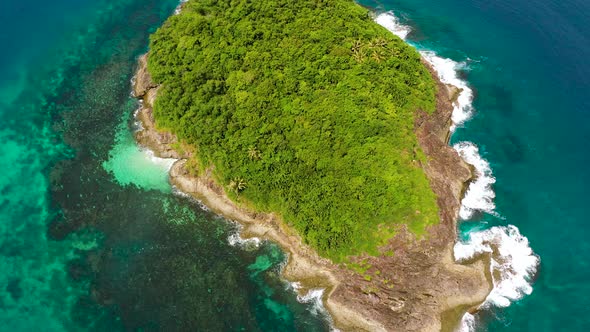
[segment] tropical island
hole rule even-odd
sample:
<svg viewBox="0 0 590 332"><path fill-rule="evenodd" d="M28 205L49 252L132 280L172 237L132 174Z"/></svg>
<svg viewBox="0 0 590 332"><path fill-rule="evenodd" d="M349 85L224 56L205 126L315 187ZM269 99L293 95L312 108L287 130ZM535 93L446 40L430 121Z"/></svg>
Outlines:
<svg viewBox="0 0 590 332"><path fill-rule="evenodd" d="M136 136L141 144L154 150L158 156L178 158L170 173L173 185L201 200L212 209L245 225L243 236L256 236L276 241L291 255L283 272L286 279L300 282L306 289L320 287L328 289L324 302L339 330L437 331L454 329L463 313L482 303L492 287L480 260L464 266L453 262L451 251L456 237L456 218L465 186L472 178L472 170L448 145L450 117L457 89L443 84L415 49L374 22L369 11L350 0L187 1L178 15L172 16L151 38L149 54L141 58L134 88L135 95L144 101L138 115L144 127Z"/></svg>

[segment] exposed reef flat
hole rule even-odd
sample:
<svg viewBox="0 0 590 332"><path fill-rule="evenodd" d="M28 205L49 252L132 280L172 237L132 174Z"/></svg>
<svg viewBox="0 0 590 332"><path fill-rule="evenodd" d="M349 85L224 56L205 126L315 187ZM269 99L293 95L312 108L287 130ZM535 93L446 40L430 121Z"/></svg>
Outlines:
<svg viewBox="0 0 590 332"><path fill-rule="evenodd" d="M442 84L433 70L429 68L437 82L437 110L431 115L421 112L416 116L415 130L419 143L427 158L422 166L438 199L440 223L429 228L426 237L419 239L403 228L383 249L380 257L364 256L352 259L361 267L361 271L334 264L318 255L284 222L274 214L252 211L228 198L223 187L214 181L211 168L199 174L191 174L185 166L190 155L190 147L183 147L173 134L159 130L154 122L152 106L159 88L152 81L146 67L147 54L140 58L134 86L134 95L143 101L137 117L142 123L142 129L135 134L139 143L153 150L158 157L178 158L170 172L170 181L177 188L201 201L214 211L243 225L242 237L258 237L276 242L289 254L289 261L283 271L283 277L288 280L300 282L303 290L313 288L326 288L324 303L331 315L337 328L344 331L437 331L454 329L465 311L474 309L485 300L492 287L483 261L478 260L466 266L453 262L452 249L456 239L456 221L465 186L472 179L472 170L449 145L452 105L458 91L455 87Z"/></svg>

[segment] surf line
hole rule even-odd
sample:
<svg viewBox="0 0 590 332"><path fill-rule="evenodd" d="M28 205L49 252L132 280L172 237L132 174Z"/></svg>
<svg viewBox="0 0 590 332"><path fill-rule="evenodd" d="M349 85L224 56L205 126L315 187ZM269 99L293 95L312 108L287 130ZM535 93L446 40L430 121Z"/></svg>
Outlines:
<svg viewBox="0 0 590 332"><path fill-rule="evenodd" d="M522 235L515 225L507 226L496 226L488 229L468 232L466 241L457 241L454 247L454 259L460 263L482 254L490 254L490 269L494 287L479 309L491 309L495 307L507 307L512 303L533 292L532 281L541 259L533 252L526 237ZM451 133L461 126L473 116L474 111L473 104L474 94L467 82L459 77L459 70L468 70L467 64L438 56L434 51L422 49L419 45L407 40L412 30L410 26L402 24L392 11L375 15L374 21L419 50L422 56L434 69L443 83L454 85L461 91L453 107ZM474 166L477 177L469 186L462 201L459 216L461 221L471 220L476 213L486 213L502 218L495 209L493 185L496 181L489 163L481 156L477 145L472 142L465 141L454 144L453 147L466 162ZM462 318L458 331L466 332L475 330L477 323L476 317L467 312Z"/></svg>

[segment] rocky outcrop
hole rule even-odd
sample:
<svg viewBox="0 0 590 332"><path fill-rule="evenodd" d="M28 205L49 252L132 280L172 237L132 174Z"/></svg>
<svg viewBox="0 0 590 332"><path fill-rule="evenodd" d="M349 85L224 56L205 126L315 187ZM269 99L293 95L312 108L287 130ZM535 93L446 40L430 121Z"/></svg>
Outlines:
<svg viewBox="0 0 590 332"><path fill-rule="evenodd" d="M244 204L237 204L228 198L223 188L214 181L211 168L197 175L190 173L186 166L190 153L174 151L180 145L172 133L160 131L154 122L152 107L158 88L151 80L146 68L146 56L140 59L134 86L134 94L144 101L137 115L144 127L135 135L140 143L154 150L157 156L179 158L170 171L171 183L180 190L197 198L214 211L243 224L243 237L257 236L277 242L289 255L289 261L283 272L285 279L300 282L306 288L326 287L325 306L330 312L336 326L343 331L437 331L454 329L465 311L475 308L483 301L491 289L490 278L486 276L483 262L477 260L470 265L455 264L452 257L452 248L456 239L456 220L465 185L472 178L471 169L448 144L453 99L457 94L457 88L438 83L437 108L432 116L422 112L416 117L415 130L421 147L427 156L427 162L422 165L438 198L441 222L431 227L425 237L419 240L403 228L384 248L380 257L365 256L353 258L367 268L362 275L319 256L291 229L276 215L248 210Z"/></svg>
<svg viewBox="0 0 590 332"><path fill-rule="evenodd" d="M138 69L134 78L133 85L133 93L135 97L141 100L141 106L136 115L137 119L142 123L142 129L135 133L135 137L139 144L152 150L157 157L164 158L185 159L191 156L187 149L183 150L175 135L169 132L156 127L153 112L153 107L159 86L154 83L147 69L147 54L140 57L138 63Z"/></svg>
<svg viewBox="0 0 590 332"><path fill-rule="evenodd" d="M147 93L157 87L157 86L153 81L147 67L147 54L141 55L138 60L138 67L135 75L133 81L133 95L137 98L142 98L146 97ZM148 104L153 104L154 98L148 100ZM155 97L155 93L154 95L151 97Z"/></svg>

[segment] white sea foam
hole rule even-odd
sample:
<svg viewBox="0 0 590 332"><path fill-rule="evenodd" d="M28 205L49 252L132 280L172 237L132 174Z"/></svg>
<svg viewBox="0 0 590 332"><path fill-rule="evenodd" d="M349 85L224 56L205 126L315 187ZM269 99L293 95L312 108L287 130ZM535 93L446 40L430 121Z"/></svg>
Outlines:
<svg viewBox="0 0 590 332"><path fill-rule="evenodd" d="M459 328L458 327L457 332L470 332L475 330L475 324L476 324L475 320L475 316L469 313L467 313L462 317L461 322Z"/></svg>
<svg viewBox="0 0 590 332"><path fill-rule="evenodd" d="M411 31L410 27L400 23L398 18L394 14L391 10L390 12L381 13L375 17L375 22L384 27L405 41L408 35Z"/></svg>
<svg viewBox="0 0 590 332"><path fill-rule="evenodd" d="M155 164L162 167L168 172L172 166L178 159L172 158L162 158L156 156L153 150L140 146L140 151L145 154L148 159ZM133 114L134 120L134 131L140 131L144 129L142 123L138 118L139 111L141 110L141 106L135 110ZM142 102L140 100L140 105Z"/></svg>
<svg viewBox="0 0 590 332"><path fill-rule="evenodd" d="M476 173L476 178L469 186L462 201L462 204L459 212L461 219L466 220L471 218L476 211L482 211L492 214L496 214L494 210L495 206L494 200L495 196L492 186L496 181L489 164L486 160L481 157L478 147L470 142L461 142L454 145L453 147L466 162L474 166Z"/></svg>
<svg viewBox="0 0 590 332"><path fill-rule="evenodd" d="M461 90L454 105L452 116L452 122L451 131L454 131L456 127L461 125L471 117L473 113L472 101L474 96L473 91L464 80L460 79L458 74L458 70L467 68L466 63L462 62L457 62L451 59L439 57L434 51L423 50L419 52L425 60L434 68L438 75L442 83L453 85ZM411 31L410 27L400 23L398 18L390 11L376 15L375 22L384 27L394 34L405 40L408 35Z"/></svg>
<svg viewBox="0 0 590 332"><path fill-rule="evenodd" d="M471 164L475 167L477 174L476 180L471 183L462 202L460 213L461 219L468 219L473 216L475 211L481 211L489 213L494 213L495 206L493 200L495 196L492 186L495 180L488 162L479 155L479 150L473 143L467 142L462 142L453 146L465 160L467 163ZM460 79L457 70L465 68L465 64L437 56L435 52L429 51L420 51L423 58L430 63L443 83L450 84L459 88L460 92L454 105L452 116L452 123L451 130L453 130L471 117L473 113L472 100L473 102L473 91L464 80ZM392 11L378 15L375 19L376 22L404 40L411 28L401 24Z"/></svg>
<svg viewBox="0 0 590 332"><path fill-rule="evenodd" d="M178 159L172 158L162 158L155 156L154 152L152 150L148 149L140 149L147 157L150 161L166 170L166 172L170 171L170 170L173 165Z"/></svg>
<svg viewBox="0 0 590 332"><path fill-rule="evenodd" d="M507 226L497 226L486 230L469 233L467 242L457 242L454 247L455 260L459 262L465 261L483 254L490 255L490 272L493 282L493 289L479 309L494 307L507 307L512 303L533 292L532 280L536 273L541 259L531 250L528 239L521 234L516 226L509 225ZM472 314L466 312L457 331L462 332L468 332L475 331L476 321Z"/></svg>
<svg viewBox="0 0 590 332"><path fill-rule="evenodd" d="M473 116L473 108L472 103L474 95L472 89L468 86L467 82L459 78L458 71L467 68L465 62L459 62L446 58L439 57L433 51L421 51L420 53L425 60L430 63L437 73L441 82L452 85L460 89L460 92L453 106L451 132L454 131L456 127L461 125Z"/></svg>
<svg viewBox="0 0 590 332"><path fill-rule="evenodd" d="M315 315L324 315L327 319L330 325L330 332L340 332L340 330L335 327L331 316L325 307L323 303L323 297L325 289L321 288L315 288L308 290L306 294L301 295L300 293L302 288L303 288L300 282L288 282L287 287L292 289L298 294L297 297L298 302L310 305L310 312Z"/></svg>
<svg viewBox="0 0 590 332"><path fill-rule="evenodd" d="M133 119L134 119L133 123L133 127L132 127L135 132L140 131L142 131L144 128L143 124L141 120L139 120L139 113L142 109L143 104L143 100L139 100L139 105L140 105L133 113Z"/></svg>
<svg viewBox="0 0 590 332"><path fill-rule="evenodd" d="M174 15L178 15L181 12L182 8L182 6L189 0L181 0L177 7L175 8Z"/></svg>
<svg viewBox="0 0 590 332"><path fill-rule="evenodd" d="M211 211L207 205L206 205L200 200L183 191L177 187L173 185L172 188L172 192L173 194L187 199L198 205L202 210L207 211ZM216 218L223 219L224 218L220 215L215 214L214 218Z"/></svg>
<svg viewBox="0 0 590 332"><path fill-rule="evenodd" d="M310 310L313 314L317 315L321 313L325 313L326 311L323 304L322 300L324 289L310 289L306 294L297 296L297 300L302 303L310 304Z"/></svg>
<svg viewBox="0 0 590 332"><path fill-rule="evenodd" d="M308 304L310 305L310 310L314 315L323 314L328 314L323 304L323 296L325 289L321 288L316 288L310 289L303 295L299 294L302 287L301 283L297 282L292 282L288 285L298 293L297 298L298 302Z"/></svg>
<svg viewBox="0 0 590 332"><path fill-rule="evenodd" d="M490 271L493 279L494 287L483 305L493 305L499 307L507 307L512 302L518 300L532 292L531 280L536 273L540 260L538 256L533 253L527 238L521 235L517 227L511 225L491 228L483 231L470 233L468 241L455 243L454 251L455 259L460 262L467 260L483 253L489 253L491 257Z"/></svg>
<svg viewBox="0 0 590 332"><path fill-rule="evenodd" d="M260 245L261 241L260 239L256 237L246 238L247 239L242 238L240 234L239 228L236 232L228 236L228 243L232 246L237 246L243 249L248 251L257 249Z"/></svg>
<svg viewBox="0 0 590 332"><path fill-rule="evenodd" d="M482 307L496 306L504 307L532 292L531 281L537 270L540 260L533 252L529 245L528 239L521 235L517 227L510 225L470 233L468 241L455 243L454 251L455 259L459 262L467 260L482 254L489 254L491 258L490 270L493 278L494 288L488 296ZM494 202L495 195L492 185L496 182L488 162L482 158L476 145L470 142L461 142L453 146L465 161L474 166L477 178L470 185L462 202L460 217L465 220L472 218L476 210L498 216ZM434 52L422 49L421 55L434 69L443 83L454 85L461 90L453 107L451 132L473 116L473 91L466 82L459 77L458 71L467 68L465 63L441 57ZM375 21L396 35L405 40L411 30L408 26L402 25L392 11L376 16ZM463 317L458 331L462 332L475 331L476 317L467 312Z"/></svg>

